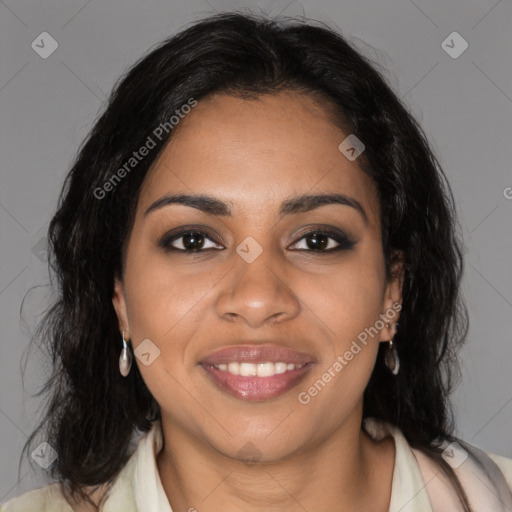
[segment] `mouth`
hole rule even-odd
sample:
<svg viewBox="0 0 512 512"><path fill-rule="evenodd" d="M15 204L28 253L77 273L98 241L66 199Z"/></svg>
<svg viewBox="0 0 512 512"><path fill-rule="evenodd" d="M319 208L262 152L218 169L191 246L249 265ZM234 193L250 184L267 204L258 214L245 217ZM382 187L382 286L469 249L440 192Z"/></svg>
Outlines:
<svg viewBox="0 0 512 512"><path fill-rule="evenodd" d="M274 345L241 345L220 350L206 357L200 364L213 384L219 389L237 398L252 401L268 400L283 394L300 383L316 362L312 356L297 351Z"/></svg>

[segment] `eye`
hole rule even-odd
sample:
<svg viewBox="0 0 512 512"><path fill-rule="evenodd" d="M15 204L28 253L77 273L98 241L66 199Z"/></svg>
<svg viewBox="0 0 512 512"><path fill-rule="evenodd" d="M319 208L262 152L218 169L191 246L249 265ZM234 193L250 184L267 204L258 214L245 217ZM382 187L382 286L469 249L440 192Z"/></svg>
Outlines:
<svg viewBox="0 0 512 512"><path fill-rule="evenodd" d="M162 248L168 251L172 251L194 253L206 252L208 250L221 250L223 247L215 242L212 235L207 231L195 228L194 229L188 228L175 233L164 235L159 243ZM319 228L306 233L293 244L296 245L302 242L305 246L294 249L295 250L320 253L329 253L338 251L351 249L355 244L346 234L341 231L333 231ZM211 245L207 246L209 240Z"/></svg>
<svg viewBox="0 0 512 512"><path fill-rule="evenodd" d="M309 252L325 253L329 253L338 251L351 249L355 244L347 235L340 231L333 231L322 229L316 229L310 231L301 237L295 244L296 244L302 241L306 246L295 250L305 250ZM333 246L333 242L337 244Z"/></svg>
<svg viewBox="0 0 512 512"><path fill-rule="evenodd" d="M195 253L196 252L202 252L213 249L219 250L217 245L212 239L211 235L206 231L195 229L188 229L169 235L165 235L160 242L159 245L166 250ZM211 247L205 246L208 240L214 244Z"/></svg>

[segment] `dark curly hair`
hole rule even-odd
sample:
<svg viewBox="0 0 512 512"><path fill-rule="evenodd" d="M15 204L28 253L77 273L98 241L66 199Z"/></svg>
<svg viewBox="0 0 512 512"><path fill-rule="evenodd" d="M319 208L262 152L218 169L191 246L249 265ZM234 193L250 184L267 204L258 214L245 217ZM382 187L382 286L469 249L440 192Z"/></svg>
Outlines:
<svg viewBox="0 0 512 512"><path fill-rule="evenodd" d="M383 368L384 344L380 344L377 363L364 394L363 416L381 418L399 427L410 444L437 460L454 485L466 512L470 511L467 497L451 467L443 460L438 440L453 440L454 420L448 397L460 373L456 355L468 332L468 314L459 289L464 264L452 191L420 125L392 90L377 63L360 54L343 36L323 23L287 18L274 19L250 13L230 12L207 17L154 47L118 80L103 112L82 144L61 191L58 207L48 229L50 275L56 276L59 297L49 308L33 337L49 350L53 373L38 394L49 395L45 415L24 446L24 453L41 432L59 454L49 473L63 483L71 494L88 500L85 488L111 483L127 461L134 434L149 431L152 419L159 416L159 407L146 386L136 365L126 379L120 375L118 364L121 345L116 314L112 302L114 278L123 275L125 247L134 218L139 193L146 173L174 132L165 133L150 154L105 193L98 193L149 135L192 98L198 101L215 92L243 98L294 90L319 98L333 121L346 133L354 133L365 144L365 152L357 159L361 169L374 180L379 194L383 251L387 280L391 277L397 249L403 252L404 276L400 328L394 340L402 365L397 377Z"/></svg>

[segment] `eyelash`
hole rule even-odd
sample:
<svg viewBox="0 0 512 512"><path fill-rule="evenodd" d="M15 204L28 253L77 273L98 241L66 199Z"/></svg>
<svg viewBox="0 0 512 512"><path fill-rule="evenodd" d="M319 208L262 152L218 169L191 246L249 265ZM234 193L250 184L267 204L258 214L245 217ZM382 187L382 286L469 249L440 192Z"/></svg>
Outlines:
<svg viewBox="0 0 512 512"><path fill-rule="evenodd" d="M300 251L312 252L316 254L328 254L339 251L351 249L355 244L347 235L333 231L325 230L327 229L317 228L309 231L303 234L299 239L295 241L293 245L295 245L299 242L314 234L318 235L322 235L332 239L340 245L333 248L325 250L305 249L294 249ZM194 250L180 249L170 246L173 242L188 234L198 234L204 236L214 243L217 243L210 234L210 233L201 229L187 229L171 235L164 235L159 244L164 250L192 254L196 254L212 250L220 250L222 249L211 248Z"/></svg>

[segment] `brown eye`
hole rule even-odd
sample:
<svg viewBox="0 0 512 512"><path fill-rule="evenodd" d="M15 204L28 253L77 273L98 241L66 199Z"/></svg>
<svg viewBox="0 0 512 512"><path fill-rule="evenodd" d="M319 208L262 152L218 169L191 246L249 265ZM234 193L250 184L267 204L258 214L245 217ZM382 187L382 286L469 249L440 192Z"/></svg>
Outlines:
<svg viewBox="0 0 512 512"><path fill-rule="evenodd" d="M309 232L302 236L296 243L296 244L301 241L305 241L305 247L295 249L298 250L309 250L313 252L321 252L328 253L352 248L356 244L343 233L317 229Z"/></svg>
<svg viewBox="0 0 512 512"><path fill-rule="evenodd" d="M182 231L169 236L164 236L159 245L164 249L185 252L203 252L212 249L218 249L218 245L211 238L207 232L199 230L189 230L185 231ZM207 246L208 241L212 242L214 246Z"/></svg>

